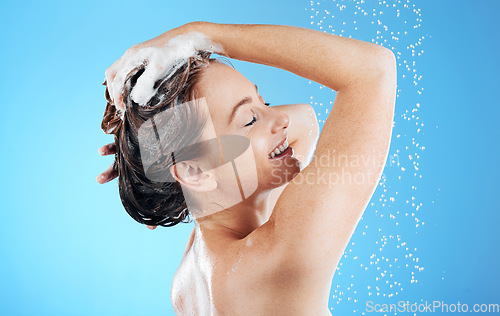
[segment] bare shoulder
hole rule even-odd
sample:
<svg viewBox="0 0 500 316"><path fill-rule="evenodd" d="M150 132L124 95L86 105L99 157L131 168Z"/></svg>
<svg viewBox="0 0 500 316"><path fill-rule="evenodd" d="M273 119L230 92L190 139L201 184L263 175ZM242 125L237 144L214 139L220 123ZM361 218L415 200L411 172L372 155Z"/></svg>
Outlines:
<svg viewBox="0 0 500 316"><path fill-rule="evenodd" d="M316 280L308 279L312 276L307 274L305 270L298 269L295 263L289 261L289 249L283 246L286 243L276 231L275 223L272 221L268 221L243 239L234 242L226 247L223 256L228 260L222 265L226 268L220 272L225 273L227 289L231 291L237 288L241 291L246 288L250 291L256 290L256 293L251 293L255 297L275 297L280 296L281 301L286 300L285 296L290 297L290 292L307 287L307 283L315 282ZM296 300L301 294L299 293L293 293ZM250 294L245 291L245 295Z"/></svg>
<svg viewBox="0 0 500 316"><path fill-rule="evenodd" d="M201 314L214 306L225 311L221 314L230 314L247 315L243 311L253 314L262 314L262 311L269 307L268 299L279 294L272 290L272 286L275 282L273 276L273 266L275 265L274 256L269 256L269 252L272 246L264 242L264 235L259 233L243 239L227 238L215 238L205 247L198 244L192 247L193 241L188 240L187 249L173 278L171 289L171 303L176 314L185 315L196 315Z"/></svg>
<svg viewBox="0 0 500 316"><path fill-rule="evenodd" d="M321 306L326 306L327 302L319 301L325 294L317 292L324 289L310 282L307 275L295 269L294 265L284 261L283 248L279 246L279 240L274 240L272 223L268 222L242 239L228 238L222 238L214 241L215 246L210 248L208 255L210 264L196 255L197 247L193 252L189 251L184 257L177 271L172 284L171 300L176 314L198 314L214 306L223 314L232 315L291 315L290 311L294 311L298 314L307 314ZM212 268L207 270L211 263ZM323 314L318 311L317 315Z"/></svg>
<svg viewBox="0 0 500 316"><path fill-rule="evenodd" d="M223 259L216 271L215 277L213 281L215 298L219 306L225 306L230 314L247 315L260 315L264 314L275 315L292 315L291 311L302 311L295 314L308 314L319 306L326 306L328 302L323 302L318 299L324 297L323 288L313 284L303 272L296 269L294 265L284 260L288 257L283 253L284 248L280 246L280 240L275 239L277 235L272 233L274 228L271 222L267 222L244 238L239 240L234 240L226 245L224 252L219 254Z"/></svg>

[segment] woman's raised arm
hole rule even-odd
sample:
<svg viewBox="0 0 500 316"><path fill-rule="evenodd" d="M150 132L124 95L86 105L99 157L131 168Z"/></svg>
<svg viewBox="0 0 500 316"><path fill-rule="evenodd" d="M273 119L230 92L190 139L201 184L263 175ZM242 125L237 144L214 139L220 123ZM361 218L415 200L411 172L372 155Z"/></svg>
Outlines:
<svg viewBox="0 0 500 316"><path fill-rule="evenodd" d="M394 59L391 51L381 46L366 42L333 35L309 29L291 26L272 25L236 24L218 24L206 22L193 22L188 24L190 30L201 32L207 36L215 43L220 45L223 51L219 53L231 58L277 67L294 73L300 76L317 82L337 91L348 85L358 77L379 71L381 67L387 70L387 63Z"/></svg>
<svg viewBox="0 0 500 316"><path fill-rule="evenodd" d="M319 83L338 91L333 107L321 133L313 160L305 169L294 178L282 193L268 222L248 236L264 235L267 244L275 244L288 271L308 270L303 273L287 274L303 277L317 286L328 286L335 269L354 230L376 187L387 157L391 136L396 89L396 64L394 55L390 50L374 44L297 27L269 25L232 25L197 22L191 25L222 46L224 55L236 59L278 67Z"/></svg>
<svg viewBox="0 0 500 316"><path fill-rule="evenodd" d="M318 82L336 91L340 90L358 77L376 71L381 61L391 60L392 52L380 46L365 42L341 37L313 30L298 27L274 25L232 24L219 24L207 22L191 22L168 31L150 40L133 46L118 60L106 70L106 80L110 95L119 108L123 106L120 94L126 74L131 71L134 66L141 63L143 59L148 59L148 53L143 50L152 47L162 47L175 37L193 32L198 32L208 37L198 49L208 49L221 55L240 60L263 64L287 70L305 78Z"/></svg>

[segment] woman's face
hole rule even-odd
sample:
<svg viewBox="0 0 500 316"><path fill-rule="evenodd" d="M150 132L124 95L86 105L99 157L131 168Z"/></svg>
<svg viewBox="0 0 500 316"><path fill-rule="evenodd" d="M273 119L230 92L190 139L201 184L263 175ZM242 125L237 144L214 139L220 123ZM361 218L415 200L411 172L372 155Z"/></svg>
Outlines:
<svg viewBox="0 0 500 316"><path fill-rule="evenodd" d="M241 165L250 166L255 163L258 181L259 189L270 189L278 187L290 181L300 170L298 161L293 155L293 151L291 147L278 157L270 158L270 154L287 140L287 128L290 122L286 114L272 107L266 106L264 100L257 91L257 87L239 72L227 65L212 62L207 68L197 86L198 90L198 97L205 97L209 109L215 132L217 136L224 135L238 135L246 137L250 142L254 157L242 157L253 160ZM247 174L247 178L251 176Z"/></svg>

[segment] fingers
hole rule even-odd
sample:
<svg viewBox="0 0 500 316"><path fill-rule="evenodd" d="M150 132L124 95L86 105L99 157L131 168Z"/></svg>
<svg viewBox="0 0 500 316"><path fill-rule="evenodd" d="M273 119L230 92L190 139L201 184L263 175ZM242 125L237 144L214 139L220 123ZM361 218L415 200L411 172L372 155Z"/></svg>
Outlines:
<svg viewBox="0 0 500 316"><path fill-rule="evenodd" d="M125 106L124 106L122 98L122 87L124 86L125 82L125 77L121 74L117 74L114 78L113 83L112 81L113 89L112 94L110 94L114 102L114 104L116 108L122 110L120 111L124 111Z"/></svg>
<svg viewBox="0 0 500 316"><path fill-rule="evenodd" d="M113 67L115 65L113 64L112 66L105 70L105 80L109 95L110 96L112 101L114 102L113 93L113 81L116 75L116 72Z"/></svg>
<svg viewBox="0 0 500 316"><path fill-rule="evenodd" d="M111 164L106 170L96 177L96 181L100 184L103 184L108 182L112 180L118 176L118 171L113 169L113 164Z"/></svg>
<svg viewBox="0 0 500 316"><path fill-rule="evenodd" d="M96 181L101 184L107 183L108 182L112 180L118 176L118 171L113 169L113 164L111 164L107 169L96 177ZM103 146L98 149L99 154L103 156L108 155L114 154L117 152L117 148L115 143L110 143Z"/></svg>
<svg viewBox="0 0 500 316"><path fill-rule="evenodd" d="M123 99L123 94L125 86L125 81L130 72L142 64L159 59L163 62L165 59L158 58L156 50L148 48L141 48L138 46L133 46L125 52L126 53L105 71L109 95L117 109L121 109L122 113L125 109L125 103ZM154 80L157 76L156 76L149 80ZM150 64L146 69L150 68ZM144 74L140 76L144 78Z"/></svg>
<svg viewBox="0 0 500 316"><path fill-rule="evenodd" d="M120 76L117 76L118 72L122 67L123 60L123 56L112 64L105 72L106 79L109 95L113 103L117 108L122 110L124 109L122 100L121 99L121 87L124 83L120 83Z"/></svg>
<svg viewBox="0 0 500 316"><path fill-rule="evenodd" d="M116 143L112 142L114 143L110 143L103 146L98 149L98 153L102 156L114 154L118 151L117 150Z"/></svg>
<svg viewBox="0 0 500 316"><path fill-rule="evenodd" d="M125 55L120 58L114 65L116 69L112 84L113 88L112 97L114 101L117 108L124 111L125 107L123 97L123 93L125 85L125 80L131 71L136 67L144 62L145 57L141 54L135 54L133 49L127 51Z"/></svg>

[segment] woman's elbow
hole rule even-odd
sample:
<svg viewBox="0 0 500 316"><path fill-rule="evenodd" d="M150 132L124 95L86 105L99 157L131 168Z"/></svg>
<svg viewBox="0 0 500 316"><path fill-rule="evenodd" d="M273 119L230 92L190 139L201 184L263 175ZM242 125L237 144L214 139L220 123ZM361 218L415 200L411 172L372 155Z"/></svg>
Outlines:
<svg viewBox="0 0 500 316"><path fill-rule="evenodd" d="M377 55L377 59L376 63L381 74L390 83L396 84L397 78L397 66L396 57L392 50L381 46Z"/></svg>
<svg viewBox="0 0 500 316"><path fill-rule="evenodd" d="M315 139L317 139L319 135L319 125L316 112L315 111L313 107L309 104L303 103L305 104L301 104L302 110L302 111L304 115L303 117L308 119L303 120L306 125L307 123L306 129L309 133L309 135Z"/></svg>

